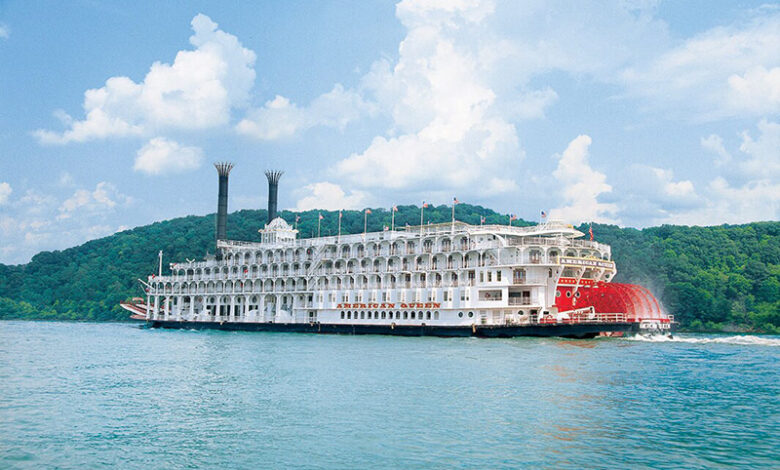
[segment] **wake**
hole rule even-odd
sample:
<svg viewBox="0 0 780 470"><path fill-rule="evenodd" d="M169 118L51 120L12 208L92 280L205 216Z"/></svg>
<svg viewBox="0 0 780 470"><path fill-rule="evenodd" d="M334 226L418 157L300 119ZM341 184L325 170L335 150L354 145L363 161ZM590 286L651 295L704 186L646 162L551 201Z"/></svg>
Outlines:
<svg viewBox="0 0 780 470"><path fill-rule="evenodd" d="M648 342L663 342L699 344L725 344L744 345L751 346L755 345L780 347L780 338L774 337L763 337L751 335L717 336L719 337L693 337L676 334L671 338L663 335L643 336L639 335L625 338L626 340Z"/></svg>

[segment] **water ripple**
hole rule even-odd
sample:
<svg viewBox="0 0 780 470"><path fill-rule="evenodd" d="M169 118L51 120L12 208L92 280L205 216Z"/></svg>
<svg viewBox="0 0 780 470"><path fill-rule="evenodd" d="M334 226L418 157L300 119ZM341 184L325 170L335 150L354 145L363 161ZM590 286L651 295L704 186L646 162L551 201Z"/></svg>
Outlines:
<svg viewBox="0 0 780 470"><path fill-rule="evenodd" d="M313 468L651 468L776 467L780 457L780 406L779 337L681 335L664 342L607 338L588 341L523 338L501 340L327 336L291 334L145 330L122 324L0 322L0 468Z"/></svg>

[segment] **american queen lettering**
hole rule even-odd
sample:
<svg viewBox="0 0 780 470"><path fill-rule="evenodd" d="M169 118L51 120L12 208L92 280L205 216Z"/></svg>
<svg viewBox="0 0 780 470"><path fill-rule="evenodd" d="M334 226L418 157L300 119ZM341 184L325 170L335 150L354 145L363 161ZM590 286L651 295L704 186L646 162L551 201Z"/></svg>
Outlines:
<svg viewBox="0 0 780 470"><path fill-rule="evenodd" d="M337 309L351 309L355 310L368 309L431 309L431 308L436 309L441 307L441 303L436 303L431 302L427 303L367 303L369 304L361 303L341 303L336 306Z"/></svg>

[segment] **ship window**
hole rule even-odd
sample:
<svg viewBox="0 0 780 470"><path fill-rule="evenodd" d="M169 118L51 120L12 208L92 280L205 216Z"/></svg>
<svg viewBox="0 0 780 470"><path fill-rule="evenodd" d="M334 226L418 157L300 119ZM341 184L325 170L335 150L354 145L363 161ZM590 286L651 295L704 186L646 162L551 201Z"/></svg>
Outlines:
<svg viewBox="0 0 780 470"><path fill-rule="evenodd" d="M468 315L470 318L474 316L474 313L473 312L469 312Z"/></svg>
<svg viewBox="0 0 780 470"><path fill-rule="evenodd" d="M575 293L575 297L579 298L581 295L581 294L579 291Z"/></svg>
<svg viewBox="0 0 780 470"><path fill-rule="evenodd" d="M396 311L395 313L395 317L396 319L400 319L400 311ZM391 319L392 317L392 311L391 313Z"/></svg>
<svg viewBox="0 0 780 470"><path fill-rule="evenodd" d="M487 281L490 282L492 281L492 273L493 272L489 271L487 273Z"/></svg>
<svg viewBox="0 0 780 470"><path fill-rule="evenodd" d="M381 315L381 319L386 319L386 312L382 312Z"/></svg>
<svg viewBox="0 0 780 470"><path fill-rule="evenodd" d="M463 312L459 312L458 315L458 317L462 318L463 316Z"/></svg>
<svg viewBox="0 0 780 470"><path fill-rule="evenodd" d="M439 320L439 312L437 311L435 312L434 313L434 318L435 320Z"/></svg>
<svg viewBox="0 0 780 470"><path fill-rule="evenodd" d="M408 312L404 312L403 314L403 318L406 319L408 319Z"/></svg>
<svg viewBox="0 0 780 470"><path fill-rule="evenodd" d="M351 319L351 311L348 311L347 314L347 319Z"/></svg>
<svg viewBox="0 0 780 470"><path fill-rule="evenodd" d="M569 298L570 298L572 294L571 291L567 291L566 293L566 297Z"/></svg>
<svg viewBox="0 0 780 470"><path fill-rule="evenodd" d="M432 312L428 311L426 313L426 319L429 320L431 319L431 313Z"/></svg>
<svg viewBox="0 0 780 470"><path fill-rule="evenodd" d="M365 312L361 312L360 315L360 319L365 319Z"/></svg>
<svg viewBox="0 0 780 470"><path fill-rule="evenodd" d="M496 281L500 282L501 280L501 271L497 271L496 274Z"/></svg>
<svg viewBox="0 0 780 470"><path fill-rule="evenodd" d="M345 312L343 311L340 312L341 319L344 319L345 317Z"/></svg>
<svg viewBox="0 0 780 470"><path fill-rule="evenodd" d="M379 319L379 313L380 312L376 311L374 313L374 319Z"/></svg>
<svg viewBox="0 0 780 470"><path fill-rule="evenodd" d="M556 290L555 296L558 297L562 296L561 295L561 291L560 290Z"/></svg>

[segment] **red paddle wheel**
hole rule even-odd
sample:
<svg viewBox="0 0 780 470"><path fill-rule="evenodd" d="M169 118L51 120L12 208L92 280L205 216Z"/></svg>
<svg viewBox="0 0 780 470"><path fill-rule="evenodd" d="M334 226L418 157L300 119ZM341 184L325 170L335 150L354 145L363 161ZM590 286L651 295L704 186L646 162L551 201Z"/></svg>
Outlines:
<svg viewBox="0 0 780 470"><path fill-rule="evenodd" d="M625 313L627 320L631 322L638 322L644 320L657 320L665 323L670 321L669 317L663 312L657 299L645 288L640 285L598 282L587 288L579 288L580 298L576 301L577 307L593 306L597 313Z"/></svg>

